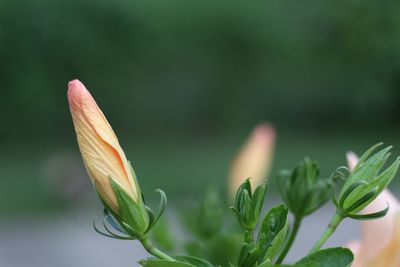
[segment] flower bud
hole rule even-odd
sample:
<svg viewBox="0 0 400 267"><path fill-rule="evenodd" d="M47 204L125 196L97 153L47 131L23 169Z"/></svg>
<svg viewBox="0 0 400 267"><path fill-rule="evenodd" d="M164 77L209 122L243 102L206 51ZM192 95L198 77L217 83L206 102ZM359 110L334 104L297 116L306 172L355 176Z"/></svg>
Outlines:
<svg viewBox="0 0 400 267"><path fill-rule="evenodd" d="M100 197L111 210L112 214L121 215L120 207L120 203L116 194L115 185L122 189L124 192L136 205L143 206L140 190L137 183L135 175L123 151L113 130L102 112L89 92L79 80L74 80L68 83L68 99L73 121L79 147L86 169L91 180L95 186ZM141 212L140 218L136 218L142 226L135 230L139 232L147 228L148 220L148 214L145 212ZM139 209L144 211L144 207Z"/></svg>
<svg viewBox="0 0 400 267"><path fill-rule="evenodd" d="M400 159L398 158L388 167L384 170L384 166L390 155L391 147L387 147L375 153L373 153L381 144L377 144L364 153L362 157L358 160L356 155L351 153L347 155L349 166L351 171L349 175L346 179L341 191L338 204L339 209L350 217L356 219L377 218L374 216L382 217L387 213L388 208L384 209L381 213L366 215L355 215L375 199L376 199L394 177L399 167Z"/></svg>
<svg viewBox="0 0 400 267"><path fill-rule="evenodd" d="M278 177L278 182L279 190L285 203L291 212L298 218L302 218L312 213L328 201L331 197L332 185L330 180L321 178L319 174L320 171L318 163L308 158L306 158L298 164L292 171L281 171Z"/></svg>
<svg viewBox="0 0 400 267"><path fill-rule="evenodd" d="M271 168L273 158L275 138L275 131L272 125L265 123L261 123L255 128L244 145L235 158L231 167L229 179L229 191L231 198L235 197L236 192L239 187L246 179L250 177L250 181L253 188L256 188L264 182Z"/></svg>

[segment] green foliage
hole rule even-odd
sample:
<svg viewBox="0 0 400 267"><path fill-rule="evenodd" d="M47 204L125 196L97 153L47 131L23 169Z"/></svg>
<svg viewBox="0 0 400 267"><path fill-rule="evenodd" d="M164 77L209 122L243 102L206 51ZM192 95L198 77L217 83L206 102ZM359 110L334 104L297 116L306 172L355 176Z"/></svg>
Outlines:
<svg viewBox="0 0 400 267"><path fill-rule="evenodd" d="M253 194L249 178L242 183L237 192L235 201L235 205L232 209L236 214L239 222L244 232L244 243L241 250L238 261L238 266L243 267L251 267L266 261L271 261L280 250L285 240L288 226L288 210L284 205L280 205L272 209L267 213L262 221L256 241L254 238L254 230L258 223L260 213L261 213L265 198L267 189L267 185L263 184L257 187Z"/></svg>
<svg viewBox="0 0 400 267"><path fill-rule="evenodd" d="M309 266L311 265L317 267L349 267L353 263L354 257L352 253L349 249L343 248L331 248L329 249L322 250L304 258L297 262L295 266L298 264L302 264L305 266Z"/></svg>
<svg viewBox="0 0 400 267"><path fill-rule="evenodd" d="M223 209L224 203L219 194L215 189L209 188L199 205L193 209L187 210L183 215L184 222L189 234L188 240L184 241L184 248L189 255L208 259L215 264L222 266L227 266L231 262L235 262L240 251L242 239L241 232L234 223L231 216L227 217Z"/></svg>
<svg viewBox="0 0 400 267"><path fill-rule="evenodd" d="M139 263L143 266L146 267L198 267L195 265L193 265L189 263L177 261L172 261L156 259L149 259L145 260L141 260Z"/></svg>
<svg viewBox="0 0 400 267"><path fill-rule="evenodd" d="M382 170L390 155L391 147L387 147L374 154L372 154L381 144L377 144L365 152L354 169L347 178L340 192L339 201L335 200L338 211L344 217L350 217L356 219L371 219L384 216L387 212L388 208L376 213L363 215L356 214L360 211L375 199L391 181L395 175L400 165L400 160L398 157L386 170L382 171Z"/></svg>
<svg viewBox="0 0 400 267"><path fill-rule="evenodd" d="M111 177L110 180L118 201L119 213L119 217L121 225L127 232L133 236L139 236L145 233L149 226L149 216L147 211L142 201L137 202L132 199Z"/></svg>
<svg viewBox="0 0 400 267"><path fill-rule="evenodd" d="M180 0L160 1L104 1L80 0L58 1L3 0L0 4L0 22L1 36L0 57L1 119L3 126L2 141L27 137L38 139L58 138L70 132L70 118L61 106L65 106L65 81L77 77L82 78L95 93L100 103L107 99L106 111L114 107L113 124L117 128L128 121L132 122L126 132L137 134L137 124L141 125L141 131L161 132L166 129L172 130L203 129L205 124L213 129L236 125L248 125L267 116L286 125L294 124L314 128L328 127L335 123L364 126L366 121L372 124L388 124L398 120L399 100L398 69L400 54L398 47L400 32L398 11L400 7L399 1L310 1L304 2L262 1L252 4L236 0L189 2ZM128 110L133 101L136 111ZM310 105L310 99L319 99Z"/></svg>
<svg viewBox="0 0 400 267"><path fill-rule="evenodd" d="M209 238L213 236L220 231L222 226L223 220L223 211L224 213L222 202L223 202L220 196L219 192L213 189L209 189L206 194L199 208L199 211L196 217L196 222L197 226L195 231L204 238Z"/></svg>
<svg viewBox="0 0 400 267"><path fill-rule="evenodd" d="M312 248L308 255L292 265L280 264L285 256L292 241L294 230L285 246L289 224L288 219L289 209L283 204L270 209L260 221L267 189L267 184L259 185L253 193L249 179L245 180L238 189L233 209L239 222L244 237L242 242L238 242L234 233L227 234L222 231L228 228L221 208L222 202L215 191L209 191L199 207L195 223L189 228L197 236L198 240L185 244L190 256L181 256L171 257L159 250L150 243L147 235L163 212L166 204L166 195L160 190L161 198L159 211L157 216L153 216L151 211L141 200L137 203L130 198L120 186L111 179L112 185L117 197L120 212L116 214L104 203L106 210L103 224L107 233L102 233L95 227L96 231L110 237L121 239L131 239L138 238L145 249L158 259L152 258L140 261L141 265L146 267L211 267L215 266L250 267L349 267L355 258L349 249L341 248L319 249L335 231L342 220L347 217L358 219L372 219L384 216L387 212L388 208L376 213L363 215L357 214L360 206L365 208L365 203L370 203L388 184L396 173L400 163L400 159L396 159L394 163L385 170L381 171L389 156L390 147L373 154L377 146L373 146L361 158L354 170L346 177L340 168L331 176L331 180L319 181L319 169L316 163L308 159L303 160L285 182L284 195L286 201L290 204L295 215L302 217L319 208L326 200L327 196L332 189L333 181L338 178L347 178L342 188L338 201L333 197L337 210L325 231ZM136 231L138 221L134 221L140 215L138 203L142 203L148 218L148 227L140 232ZM295 205L294 200L303 201L304 208L300 208ZM231 255L238 256L237 265L233 265ZM234 244L242 244L240 252L235 250ZM109 229L108 225L112 226L116 233ZM224 257L217 258L217 254Z"/></svg>
<svg viewBox="0 0 400 267"><path fill-rule="evenodd" d="M177 256L173 258L177 261L171 261L156 259L151 259L143 260L139 262L142 266L147 267L213 267L215 266L203 259L198 258L189 256Z"/></svg>
<svg viewBox="0 0 400 267"><path fill-rule="evenodd" d="M239 222L244 229L251 231L255 228L264 202L267 190L267 184L263 184L257 187L253 194L250 182L248 178L244 183L242 183L237 192L235 200L235 206L231 208L236 214L238 218Z"/></svg>
<svg viewBox="0 0 400 267"><path fill-rule="evenodd" d="M167 251L173 251L176 247L176 241L174 237L174 234L172 230L166 217L161 217L158 222L152 229L150 232L152 240L154 240L161 248L166 250Z"/></svg>
<svg viewBox="0 0 400 267"><path fill-rule="evenodd" d="M273 264L266 262L258 266L259 267L319 267L350 267L354 259L353 255L349 249L341 248L331 248L323 250L317 252L300 260L293 265L289 265Z"/></svg>
<svg viewBox="0 0 400 267"><path fill-rule="evenodd" d="M306 157L293 171L282 171L278 179L278 183L281 195L285 203L291 212L298 218L302 218L313 212L327 202L330 198L332 194L332 181L330 180L320 178L319 173L319 167L316 161L313 161Z"/></svg>

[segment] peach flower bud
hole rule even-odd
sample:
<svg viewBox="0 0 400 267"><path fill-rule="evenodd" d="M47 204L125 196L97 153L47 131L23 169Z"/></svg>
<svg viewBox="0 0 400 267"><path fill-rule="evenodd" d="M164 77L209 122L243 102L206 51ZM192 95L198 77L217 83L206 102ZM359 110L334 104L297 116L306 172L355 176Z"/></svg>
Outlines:
<svg viewBox="0 0 400 267"><path fill-rule="evenodd" d="M113 130L102 112L89 92L79 80L74 80L69 82L68 87L68 100L79 147L86 169L91 180L96 187L101 197L112 210L117 213L119 212L118 202L115 194L110 182L111 177L136 203L140 194L134 173L123 151Z"/></svg>
<svg viewBox="0 0 400 267"><path fill-rule="evenodd" d="M265 181L270 170L272 163L274 151L275 137L275 130L272 125L266 123L262 123L257 125L233 161L230 171L229 182L229 194L233 199L236 194L236 192L239 187L249 176L252 188L255 188Z"/></svg>

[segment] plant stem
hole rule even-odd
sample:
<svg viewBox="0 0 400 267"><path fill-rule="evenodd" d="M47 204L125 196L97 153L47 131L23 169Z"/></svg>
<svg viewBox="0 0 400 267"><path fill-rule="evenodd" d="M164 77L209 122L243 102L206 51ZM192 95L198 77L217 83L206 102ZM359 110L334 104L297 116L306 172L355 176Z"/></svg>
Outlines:
<svg viewBox="0 0 400 267"><path fill-rule="evenodd" d="M276 264L281 264L284 259L292 246L294 241L296 237L301 224L303 218L301 217L295 217L294 219L293 228L291 232L290 236L284 248L278 258L276 262Z"/></svg>
<svg viewBox="0 0 400 267"><path fill-rule="evenodd" d="M252 243L253 241L253 232L250 230L245 230L244 238L244 242L247 243Z"/></svg>
<svg viewBox="0 0 400 267"><path fill-rule="evenodd" d="M344 218L339 212L336 212L323 234L320 238L315 244L308 254L309 255L319 250L322 246L327 240L335 231L340 223Z"/></svg>
<svg viewBox="0 0 400 267"><path fill-rule="evenodd" d="M146 250L148 252L154 256L160 259L163 259L171 261L175 261L173 258L156 248L151 242L147 236L144 237L140 239L139 240L143 246Z"/></svg>

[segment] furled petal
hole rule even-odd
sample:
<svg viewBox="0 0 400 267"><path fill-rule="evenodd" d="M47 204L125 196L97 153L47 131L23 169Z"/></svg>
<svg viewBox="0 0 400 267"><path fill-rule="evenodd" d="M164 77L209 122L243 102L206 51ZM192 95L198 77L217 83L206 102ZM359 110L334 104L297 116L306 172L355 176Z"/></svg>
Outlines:
<svg viewBox="0 0 400 267"><path fill-rule="evenodd" d="M238 188L243 181L251 176L251 183L254 188L264 182L270 170L272 164L275 139L275 130L272 125L266 123L262 123L257 125L237 155L232 164L230 172L229 183L229 192L231 197L234 197Z"/></svg>
<svg viewBox="0 0 400 267"><path fill-rule="evenodd" d="M117 212L118 206L115 195L110 183L110 176L116 182L136 201L138 197L138 192L130 166L114 132L104 115L89 92L79 80L72 80L68 86L68 99L79 146L86 169L93 183L95 183L103 199Z"/></svg>

